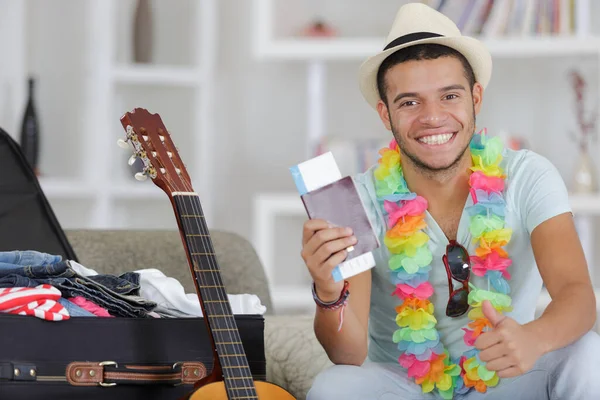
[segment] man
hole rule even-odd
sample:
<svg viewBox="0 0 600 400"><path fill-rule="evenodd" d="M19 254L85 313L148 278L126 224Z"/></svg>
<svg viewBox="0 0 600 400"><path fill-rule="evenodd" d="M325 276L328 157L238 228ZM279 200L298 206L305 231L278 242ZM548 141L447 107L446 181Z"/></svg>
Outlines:
<svg viewBox="0 0 600 400"><path fill-rule="evenodd" d="M570 211L567 190L557 170L546 159L530 151L515 151L498 148L498 142L476 131L475 118L482 106L484 90L491 76L491 56L478 40L462 36L451 20L423 4L408 4L400 8L389 34L386 49L361 65L360 86L363 94L396 140L382 152L381 164L354 178L381 245L374 253L377 265L371 270L346 279L349 286L332 280L331 270L346 258L346 249L357 241L348 227L330 227L325 220L309 220L304 224L302 256L314 281L314 294L317 305L314 326L315 334L335 366L323 371L315 380L307 399L430 399L441 398L480 399L590 399L600 396L600 337L591 331L596 319L595 299L585 260ZM543 283L553 299L541 317L534 321L535 304Z"/></svg>

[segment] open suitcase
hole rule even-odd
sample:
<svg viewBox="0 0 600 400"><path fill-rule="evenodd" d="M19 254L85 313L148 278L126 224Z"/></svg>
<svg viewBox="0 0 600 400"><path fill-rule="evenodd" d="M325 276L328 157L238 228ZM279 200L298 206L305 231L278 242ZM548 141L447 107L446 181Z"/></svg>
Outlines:
<svg viewBox="0 0 600 400"><path fill-rule="evenodd" d="M192 392L194 383L211 372L213 365L213 351L203 318L72 318L66 321L51 322L32 317L0 314L0 400L83 399L87 400L106 399L114 400L129 399L159 400L179 399ZM35 250L60 255L65 259L78 260L52 210L33 172L21 152L19 145L4 131L0 131L0 251L21 250ZM253 379L265 381L266 376L264 345L264 318L260 315L236 315L235 319Z"/></svg>

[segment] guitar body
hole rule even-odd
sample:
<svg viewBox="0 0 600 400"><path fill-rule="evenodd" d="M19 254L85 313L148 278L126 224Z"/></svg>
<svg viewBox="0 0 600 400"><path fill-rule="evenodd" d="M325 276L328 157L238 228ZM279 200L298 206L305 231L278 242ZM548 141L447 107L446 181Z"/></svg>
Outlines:
<svg viewBox="0 0 600 400"><path fill-rule="evenodd" d="M294 397L284 389L279 386L266 382L258 381L254 381L255 390L259 400L294 400ZM224 382L214 382L200 388L193 393L189 398L189 400L225 400L229 399L227 395Z"/></svg>

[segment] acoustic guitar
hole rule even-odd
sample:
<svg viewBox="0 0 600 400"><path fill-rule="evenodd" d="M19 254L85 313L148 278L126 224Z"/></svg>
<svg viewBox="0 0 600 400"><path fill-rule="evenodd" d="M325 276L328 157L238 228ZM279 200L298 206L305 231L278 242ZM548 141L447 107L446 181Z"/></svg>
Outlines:
<svg viewBox="0 0 600 400"><path fill-rule="evenodd" d="M154 183L166 193L173 207L190 270L192 275L213 350L213 368L211 374L197 382L186 400L255 399L266 400L270 399L285 400L295 398L282 388L271 383L254 380L245 353L222 279L209 232L202 209L199 196L193 189L189 175L167 130L158 114L150 114L146 109L137 108L121 117L121 123L126 132L126 141L134 149L134 155L143 162L143 172L136 174L136 178L150 177Z"/></svg>

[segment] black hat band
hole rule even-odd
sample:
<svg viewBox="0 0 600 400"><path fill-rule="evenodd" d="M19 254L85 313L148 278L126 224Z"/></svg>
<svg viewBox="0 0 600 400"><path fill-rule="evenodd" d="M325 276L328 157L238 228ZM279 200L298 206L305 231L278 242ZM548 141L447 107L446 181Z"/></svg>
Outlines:
<svg viewBox="0 0 600 400"><path fill-rule="evenodd" d="M384 51L390 48L405 44L414 41L430 38L444 36L436 33L426 32L417 32L404 35L395 39L386 46L385 45Z"/></svg>

